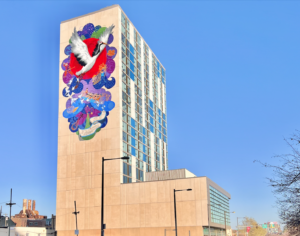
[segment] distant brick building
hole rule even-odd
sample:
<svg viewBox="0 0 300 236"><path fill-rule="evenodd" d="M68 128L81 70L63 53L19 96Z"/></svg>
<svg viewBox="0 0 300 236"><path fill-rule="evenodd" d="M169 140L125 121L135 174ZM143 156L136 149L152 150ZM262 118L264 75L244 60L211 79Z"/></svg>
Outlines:
<svg viewBox="0 0 300 236"><path fill-rule="evenodd" d="M36 203L34 199L33 201L33 205L31 204L32 202L31 200L28 200L28 207L27 204L27 199L23 199L23 208L20 212L20 213L15 215L14 218L22 218L39 219L45 219L48 217L46 216L39 215L39 212L35 209L36 205Z"/></svg>
<svg viewBox="0 0 300 236"><path fill-rule="evenodd" d="M35 209L36 205L36 204L35 200L32 201L30 200L29 199L27 203L27 199L23 199L23 208L20 212L20 213L12 217L12 221L16 224L16 227L46 227L47 224L49 227L49 223L47 221L47 216L39 215L39 212Z"/></svg>

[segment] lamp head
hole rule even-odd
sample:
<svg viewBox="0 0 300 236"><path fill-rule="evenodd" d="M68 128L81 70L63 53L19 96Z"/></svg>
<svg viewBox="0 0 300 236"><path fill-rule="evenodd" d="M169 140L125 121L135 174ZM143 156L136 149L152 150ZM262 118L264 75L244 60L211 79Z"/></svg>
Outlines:
<svg viewBox="0 0 300 236"><path fill-rule="evenodd" d="M188 189L185 191L192 191L192 189Z"/></svg>
<svg viewBox="0 0 300 236"><path fill-rule="evenodd" d="M131 158L127 157L123 157L120 159L125 160L129 160Z"/></svg>

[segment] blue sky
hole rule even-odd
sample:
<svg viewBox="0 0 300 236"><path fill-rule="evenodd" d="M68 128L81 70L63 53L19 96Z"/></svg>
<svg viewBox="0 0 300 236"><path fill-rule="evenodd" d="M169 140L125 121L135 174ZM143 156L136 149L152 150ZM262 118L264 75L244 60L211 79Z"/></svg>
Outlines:
<svg viewBox="0 0 300 236"><path fill-rule="evenodd" d="M231 216L233 228L236 224L236 217L248 216L253 217L260 223L278 220L275 200L266 179L272 172L252 162L256 160L278 163L272 156L277 154L288 153L289 149L283 140L299 128L300 112L299 107L299 72L300 54L299 11L300 3L296 1L117 1L0 1L1 57L1 96L2 106L0 119L2 134L0 138L1 158L0 202L4 213L9 213L9 208L4 205L9 199L9 190L13 187L13 201L18 204L13 207L12 214L18 213L21 209L23 198L35 199L40 213L48 216L55 213L58 99L59 39L60 22L75 17L118 3L122 8L167 70L167 106L169 165L170 169L186 168L199 176L207 176L232 194L231 210L237 212Z"/></svg>

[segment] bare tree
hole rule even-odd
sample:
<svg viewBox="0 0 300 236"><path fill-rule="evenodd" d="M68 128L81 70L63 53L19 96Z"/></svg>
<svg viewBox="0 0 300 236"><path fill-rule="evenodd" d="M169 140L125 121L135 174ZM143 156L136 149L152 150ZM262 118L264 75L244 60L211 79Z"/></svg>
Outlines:
<svg viewBox="0 0 300 236"><path fill-rule="evenodd" d="M280 159L281 165L273 165L256 161L260 163L265 167L273 169L273 175L271 178L267 178L271 187L273 188L273 191L277 199L277 204L279 212L279 216L283 224L285 224L288 230L289 234L293 235L300 236L300 153L298 149L298 145L300 144L300 132L296 130L296 132L292 137L288 139L284 139L287 144L291 150L291 154L278 155L274 157Z"/></svg>

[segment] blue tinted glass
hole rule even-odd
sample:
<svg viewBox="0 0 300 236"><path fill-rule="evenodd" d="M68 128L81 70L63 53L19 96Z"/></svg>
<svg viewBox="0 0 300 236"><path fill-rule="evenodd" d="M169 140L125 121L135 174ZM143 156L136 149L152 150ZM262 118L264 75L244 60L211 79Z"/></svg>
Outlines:
<svg viewBox="0 0 300 236"><path fill-rule="evenodd" d="M136 155L136 151L135 148L131 147L131 153L134 157Z"/></svg>
<svg viewBox="0 0 300 236"><path fill-rule="evenodd" d="M164 142L166 142L166 136L163 136Z"/></svg>
<svg viewBox="0 0 300 236"><path fill-rule="evenodd" d="M143 171L141 171L140 180L143 181Z"/></svg>
<svg viewBox="0 0 300 236"><path fill-rule="evenodd" d="M134 81L135 81L135 77L132 71L130 71L130 78Z"/></svg>
<svg viewBox="0 0 300 236"><path fill-rule="evenodd" d="M134 54L134 48L130 43L130 52Z"/></svg>
<svg viewBox="0 0 300 236"><path fill-rule="evenodd" d="M167 130L163 129L163 132L166 136L166 131Z"/></svg>
<svg viewBox="0 0 300 236"><path fill-rule="evenodd" d="M162 139L162 135L159 131L159 138Z"/></svg>
<svg viewBox="0 0 300 236"><path fill-rule="evenodd" d="M157 69L159 72L160 68L160 65L158 61L156 61L157 65Z"/></svg>
<svg viewBox="0 0 300 236"><path fill-rule="evenodd" d="M135 59L133 55L130 53L130 60L134 63L135 63Z"/></svg>
<svg viewBox="0 0 300 236"><path fill-rule="evenodd" d="M153 108L153 103L149 98L150 103L150 107Z"/></svg>
<svg viewBox="0 0 300 236"><path fill-rule="evenodd" d="M147 143L146 142L146 139L144 135L143 137L143 144Z"/></svg>
<svg viewBox="0 0 300 236"><path fill-rule="evenodd" d="M153 116L154 116L153 110L151 108L150 110L150 115Z"/></svg>
<svg viewBox="0 0 300 236"><path fill-rule="evenodd" d="M167 122L163 121L163 127L167 128L166 127L166 123Z"/></svg>
<svg viewBox="0 0 300 236"><path fill-rule="evenodd" d="M135 130L133 129L131 129L131 134L134 138L135 136Z"/></svg>
<svg viewBox="0 0 300 236"><path fill-rule="evenodd" d="M165 114L163 112L163 119L166 120Z"/></svg>
<svg viewBox="0 0 300 236"><path fill-rule="evenodd" d="M131 61L130 63L130 69L134 72L135 72L135 68L133 64L132 63Z"/></svg>
<svg viewBox="0 0 300 236"><path fill-rule="evenodd" d="M153 134L154 130L152 124L151 126L150 124L150 130Z"/></svg>
<svg viewBox="0 0 300 236"><path fill-rule="evenodd" d="M127 175L127 163L126 165L123 161L123 174Z"/></svg>
<svg viewBox="0 0 300 236"><path fill-rule="evenodd" d="M153 126L154 125L154 121L152 117L150 117L150 122Z"/></svg>
<svg viewBox="0 0 300 236"><path fill-rule="evenodd" d="M162 131L162 127L163 126L159 125L159 130Z"/></svg>
<svg viewBox="0 0 300 236"><path fill-rule="evenodd" d="M146 156L147 155L143 154L143 161L146 162Z"/></svg>
<svg viewBox="0 0 300 236"><path fill-rule="evenodd" d="M143 126L143 134L146 135L146 130Z"/></svg>
<svg viewBox="0 0 300 236"><path fill-rule="evenodd" d="M158 71L157 72L157 77L160 77L160 75Z"/></svg>
<svg viewBox="0 0 300 236"><path fill-rule="evenodd" d="M143 145L143 150L144 154L146 151L146 147L147 146Z"/></svg>
<svg viewBox="0 0 300 236"><path fill-rule="evenodd" d="M135 121L132 117L131 120L131 125L134 129L136 126L135 125Z"/></svg>
<svg viewBox="0 0 300 236"><path fill-rule="evenodd" d="M136 141L132 136L131 139L131 143L134 147L135 145L135 141Z"/></svg>
<svg viewBox="0 0 300 236"><path fill-rule="evenodd" d="M127 183L127 177L125 176L123 176L123 183Z"/></svg>
<svg viewBox="0 0 300 236"><path fill-rule="evenodd" d="M165 79L163 77L162 80L163 84L165 84Z"/></svg>
<svg viewBox="0 0 300 236"><path fill-rule="evenodd" d="M165 76L165 71L162 67L162 75Z"/></svg>
<svg viewBox="0 0 300 236"><path fill-rule="evenodd" d="M162 120L160 116L159 118L159 122L161 125Z"/></svg>
<svg viewBox="0 0 300 236"><path fill-rule="evenodd" d="M160 117L161 115L161 111L158 107L158 113Z"/></svg>

